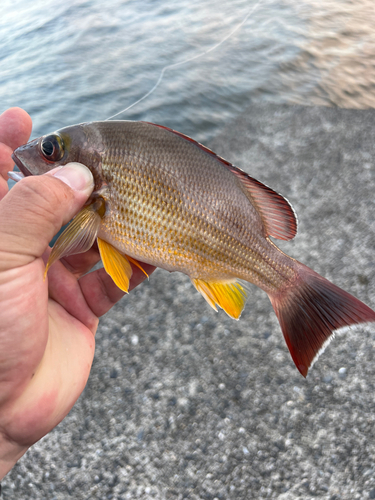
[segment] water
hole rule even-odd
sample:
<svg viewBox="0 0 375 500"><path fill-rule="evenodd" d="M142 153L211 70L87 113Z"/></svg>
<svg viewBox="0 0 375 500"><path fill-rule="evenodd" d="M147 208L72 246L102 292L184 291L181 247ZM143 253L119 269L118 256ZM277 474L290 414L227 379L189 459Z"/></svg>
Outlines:
<svg viewBox="0 0 375 500"><path fill-rule="evenodd" d="M163 67L193 57L218 43L240 23L255 4L255 0L233 0L219 3L215 0L114 0L107 2L96 0L2 0L0 7L0 111L15 105L25 108L34 120L33 137L38 136L74 123L105 119L139 99L153 87ZM372 0L266 0L261 2L247 21L234 35L216 50L183 66L166 71L163 81L152 95L119 118L157 122L179 130L205 143L253 102L297 103L358 108L375 107L375 37L374 32L375 12Z"/></svg>

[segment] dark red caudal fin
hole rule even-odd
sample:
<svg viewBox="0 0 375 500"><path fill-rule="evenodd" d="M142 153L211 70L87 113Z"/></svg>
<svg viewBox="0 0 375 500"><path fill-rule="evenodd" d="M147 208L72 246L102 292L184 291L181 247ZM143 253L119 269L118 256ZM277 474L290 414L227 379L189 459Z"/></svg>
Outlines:
<svg viewBox="0 0 375 500"><path fill-rule="evenodd" d="M294 285L275 295L269 296L280 323L283 334L294 362L302 375L306 376L309 368L314 360L320 353L330 339L334 331L342 327L360 323L375 322L375 312L359 300L330 282L302 264L295 267L299 275Z"/></svg>

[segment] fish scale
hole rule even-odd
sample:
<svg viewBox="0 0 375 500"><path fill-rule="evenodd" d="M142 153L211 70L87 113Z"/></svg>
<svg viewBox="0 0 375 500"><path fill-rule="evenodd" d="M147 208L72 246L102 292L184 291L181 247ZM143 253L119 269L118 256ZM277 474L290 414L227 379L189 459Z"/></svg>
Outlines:
<svg viewBox="0 0 375 500"><path fill-rule="evenodd" d="M153 263L167 262L168 266L176 267L194 277L202 276L202 264L206 264L210 261L211 267L206 274L223 278L226 275L230 277L236 276L239 272L249 260L255 260L249 252L247 247L240 248L238 244L220 229L223 224L220 220L216 227L211 223L207 223L198 209L192 208L188 224L183 224L185 235L177 234L172 235L171 230L184 214L181 207L182 203L177 191L169 187L164 187L163 178L157 182L158 191L154 194L154 198L148 194L155 185L151 185L149 177L145 174L143 169L134 164L134 169L130 174L127 169L119 174L113 165L118 165L118 160L113 158L111 163L103 161L103 172L110 171L112 176L105 176L108 183L115 176L123 176L129 180L125 183L117 183L112 196L116 214L116 225L112 224L113 219L105 217L102 223L106 232L113 233L116 241L122 250L132 256L136 255L141 259L153 259ZM193 269L190 265L198 255L202 257ZM142 217L136 216L136 207L142 206ZM128 212L119 208L124 205L124 199L129 207ZM155 262L155 250L160 254L159 262ZM137 241L136 247L128 245L130 241ZM146 247L147 243L152 247L152 256ZM158 224L159 218L163 221L162 225ZM147 170L147 172L153 168L152 164ZM200 234L206 234L203 240ZM237 246L235 253L231 250ZM177 255L170 250L176 250ZM142 186L141 191L137 186ZM140 242L143 235L144 239Z"/></svg>
<svg viewBox="0 0 375 500"><path fill-rule="evenodd" d="M253 283L267 292L275 311L292 357L301 374L306 376L309 367L330 339L334 330L343 326L375 320L375 311L278 249L269 237L290 240L295 236L297 228L296 218L288 200L187 136L162 126L143 122L107 121L72 126L30 142L14 151L14 158L23 175L40 174L72 160L84 163L94 173L95 189L91 198L54 244L46 269L58 258L88 250L96 237L104 268L122 290L128 291L132 272L131 263L142 268L141 261L172 271L180 271L188 275L196 288L213 308L221 307L233 318L238 319L245 304L247 293L242 281Z"/></svg>
<svg viewBox="0 0 375 500"><path fill-rule="evenodd" d="M188 152L190 144L179 145L173 152L173 160L166 154L164 145L151 152L154 143L148 140L141 153L135 154L133 142L128 142L126 133L111 135L111 125L105 124L100 132L107 138L103 140L109 154L104 155L102 168L106 181L110 183L113 178L126 178L127 182L117 182L112 198L115 205L119 224L115 226L103 220L107 232L116 234L115 241L124 252L154 264L175 268L194 277L232 278L237 277L263 285L267 283L273 289L280 285L280 268L274 269L272 260L267 258L267 252L262 245L255 243L252 234L241 221L238 213L241 206L221 202L221 215L216 207L212 210L206 205L203 210L199 198L206 198L210 192L210 201L214 200L219 202L221 196L216 182L211 190L210 174L204 177L204 182L200 179L200 190L197 197L198 169L202 171L206 162L212 168L212 160L207 161L203 152L199 151L201 157L199 162L190 160ZM185 219L183 226L190 229L181 242L181 235L172 235L170 230L183 215ZM182 173L176 182L177 186L189 182L183 193L167 184L171 177L175 181L175 164L180 165ZM231 219L233 228L239 228L237 238L230 238L228 224ZM153 184L150 175L152 171L159 173L158 180ZM249 211L255 212L245 196L241 193ZM118 146L121 142L127 145L125 156ZM142 217L137 216L134 207L142 206ZM129 208L129 213L119 210L125 201ZM228 200L234 198L233 187L227 196ZM292 276L293 272L286 268L282 274ZM185 212L177 210L183 204L188 208ZM202 263L211 267L202 273ZM158 217L162 218L164 225L158 227ZM176 249L176 254L165 250L167 247ZM137 240L138 244L130 246L128 242ZM197 255L203 256L194 266ZM155 250L160 255L159 259L155 259ZM147 242L151 247L152 253L146 248ZM238 240L246 240L246 245L241 244ZM263 262L257 265L254 270L254 262ZM228 205L232 210L228 217ZM133 228L133 232L127 231L127 227ZM231 174L226 172L228 178L232 179ZM144 239L140 245L139 240L146 235ZM165 130L158 133L165 135Z"/></svg>

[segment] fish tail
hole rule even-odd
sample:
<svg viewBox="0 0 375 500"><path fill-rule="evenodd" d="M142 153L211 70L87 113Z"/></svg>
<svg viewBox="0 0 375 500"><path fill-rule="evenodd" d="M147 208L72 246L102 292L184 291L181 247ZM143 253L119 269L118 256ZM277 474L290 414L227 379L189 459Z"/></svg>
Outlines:
<svg viewBox="0 0 375 500"><path fill-rule="evenodd" d="M268 294L279 321L285 339L294 363L302 375L306 377L309 368L332 338L334 331L342 327L362 323L375 322L375 311L351 295L319 275L303 264L297 263L296 268L297 273L296 281L275 294Z"/></svg>

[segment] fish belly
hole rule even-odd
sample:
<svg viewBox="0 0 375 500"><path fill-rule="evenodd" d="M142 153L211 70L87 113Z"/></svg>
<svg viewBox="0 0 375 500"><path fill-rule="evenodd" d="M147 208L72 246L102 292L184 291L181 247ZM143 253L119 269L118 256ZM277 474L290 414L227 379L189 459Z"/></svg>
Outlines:
<svg viewBox="0 0 375 500"><path fill-rule="evenodd" d="M169 189L168 193L154 194L150 196L145 193L126 197L127 201L120 201L124 198L117 193L118 202L111 210L109 215L102 220L99 236L110 243L121 252L139 260L170 271L181 271L192 279L198 278L210 281L220 281L240 279L250 282L269 292L279 289L285 282L294 279L293 260L281 253L268 239L250 232L246 243L235 237L230 231L225 229L226 220L216 220L212 215L196 210L188 211ZM248 223L245 217L244 224Z"/></svg>

